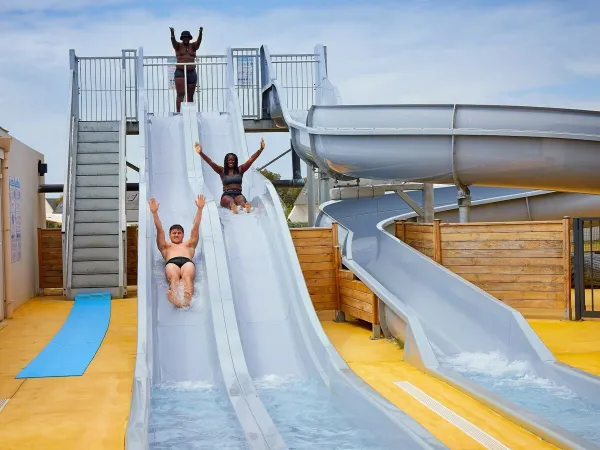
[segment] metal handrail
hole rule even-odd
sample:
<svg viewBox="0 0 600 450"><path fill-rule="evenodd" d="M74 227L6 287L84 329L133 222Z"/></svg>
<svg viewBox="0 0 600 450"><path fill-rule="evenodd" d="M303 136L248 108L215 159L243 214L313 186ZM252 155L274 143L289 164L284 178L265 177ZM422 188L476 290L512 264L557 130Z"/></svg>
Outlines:
<svg viewBox="0 0 600 450"><path fill-rule="evenodd" d="M66 290L66 294L70 296L70 291L72 284L72 258L74 207L74 181L75 175L74 170L75 164L74 160L77 140L75 135L78 103L75 94L76 68L71 68L70 73L71 75L69 85L69 129L67 153L67 169L65 173L65 181L63 191L63 222L61 228L63 236L63 289Z"/></svg>
<svg viewBox="0 0 600 450"><path fill-rule="evenodd" d="M126 189L126 126L127 118L126 95L126 74L125 57L123 57L121 83L121 118L119 126L119 188L118 192L119 212L119 269L118 286L123 296L126 285L125 267L126 263L126 234L127 228L125 203Z"/></svg>

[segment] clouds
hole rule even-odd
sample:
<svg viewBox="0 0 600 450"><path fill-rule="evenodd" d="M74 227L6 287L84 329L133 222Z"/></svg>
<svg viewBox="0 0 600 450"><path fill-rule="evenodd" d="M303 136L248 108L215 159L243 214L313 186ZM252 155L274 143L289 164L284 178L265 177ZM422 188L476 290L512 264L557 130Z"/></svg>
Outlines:
<svg viewBox="0 0 600 450"><path fill-rule="evenodd" d="M68 49L75 48L79 56L119 56L122 49L143 46L146 55L171 55L168 26L174 26L177 33L186 28L196 35L199 26L206 28L201 52L205 54L223 54L226 47L256 47L267 43L272 53L309 53L317 42L327 45L330 76L347 103L452 102L533 104L600 109L600 49L596 44L600 26L594 19L600 8L589 2L578 2L579 8L557 2L513 3L463 1L451 2L424 1L358 4L335 8L314 1L306 10L296 6L284 7L221 10L170 3L168 7L150 3L151 7L141 10L134 1L111 7L111 0L94 1L94 10L79 9L66 15L39 13L44 8L59 7L51 0L3 1L0 12L16 7L38 10L31 14L4 15L0 22L0 125L10 130L13 135L46 154L49 167L48 182L62 182L66 136ZM289 138L284 134L266 136L269 146L263 157L266 161L289 146ZM286 159L273 166L285 176L292 175ZM248 137L250 149L258 146L259 135ZM77 6L85 6L89 0L78 0ZM139 162L139 155L132 154L133 163Z"/></svg>

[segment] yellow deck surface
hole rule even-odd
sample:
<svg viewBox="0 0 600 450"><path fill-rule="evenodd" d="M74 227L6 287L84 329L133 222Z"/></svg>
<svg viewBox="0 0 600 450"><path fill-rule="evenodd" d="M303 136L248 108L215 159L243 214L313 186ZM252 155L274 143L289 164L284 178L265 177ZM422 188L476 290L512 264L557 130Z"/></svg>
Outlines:
<svg viewBox="0 0 600 450"><path fill-rule="evenodd" d="M371 330L355 322L337 323L325 320L322 325L328 337L354 372L389 401L403 410L451 449L479 449L486 448L445 420L395 385L394 381L407 381L491 436L510 448L518 449L537 449L556 448L489 409L467 395L441 381L428 376L402 361L402 350L388 340L370 340Z"/></svg>
<svg viewBox="0 0 600 450"><path fill-rule="evenodd" d="M600 321L585 320L580 322L551 320L536 320L530 319L528 321L534 330L559 361L586 371L595 375L600 376Z"/></svg>
<svg viewBox="0 0 600 450"><path fill-rule="evenodd" d="M136 348L136 299L112 300L110 325L100 348L83 376L18 380L14 378L46 345L61 327L74 303L49 296L30 301L17 310L14 315L0 331L0 398L10 398L9 402L0 413L0 449L9 450L42 449L46 450L95 449L123 449L125 430L129 413Z"/></svg>

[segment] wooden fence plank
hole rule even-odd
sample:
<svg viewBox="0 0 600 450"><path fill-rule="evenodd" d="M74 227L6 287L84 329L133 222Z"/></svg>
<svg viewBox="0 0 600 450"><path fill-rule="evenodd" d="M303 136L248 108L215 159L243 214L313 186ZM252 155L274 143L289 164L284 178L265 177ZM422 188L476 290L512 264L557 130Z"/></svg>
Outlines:
<svg viewBox="0 0 600 450"><path fill-rule="evenodd" d="M399 233L400 227L396 224L396 236L407 244L436 261L497 298L519 308L556 308L562 300L566 312L570 305L570 220L566 217L563 221L449 224L436 221L432 224L422 224L406 223L402 225L403 235Z"/></svg>

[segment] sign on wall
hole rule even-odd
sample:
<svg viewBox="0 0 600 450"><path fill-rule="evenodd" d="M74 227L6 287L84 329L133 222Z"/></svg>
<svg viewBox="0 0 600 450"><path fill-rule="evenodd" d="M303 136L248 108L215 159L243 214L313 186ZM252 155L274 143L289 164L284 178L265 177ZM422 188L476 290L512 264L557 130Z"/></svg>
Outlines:
<svg viewBox="0 0 600 450"><path fill-rule="evenodd" d="M237 84L240 86L251 86L253 79L253 65L255 58L254 56L237 56Z"/></svg>
<svg viewBox="0 0 600 450"><path fill-rule="evenodd" d="M21 185L19 177L9 177L10 217L11 243L11 260L13 263L21 260L21 245L22 241L21 220Z"/></svg>
<svg viewBox="0 0 600 450"><path fill-rule="evenodd" d="M174 82L176 66L176 57L172 56L167 58L167 62L170 64L166 66L167 73L167 77L169 81L169 88L174 89L175 84Z"/></svg>

